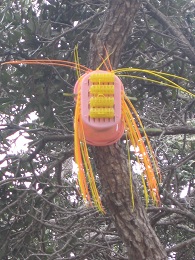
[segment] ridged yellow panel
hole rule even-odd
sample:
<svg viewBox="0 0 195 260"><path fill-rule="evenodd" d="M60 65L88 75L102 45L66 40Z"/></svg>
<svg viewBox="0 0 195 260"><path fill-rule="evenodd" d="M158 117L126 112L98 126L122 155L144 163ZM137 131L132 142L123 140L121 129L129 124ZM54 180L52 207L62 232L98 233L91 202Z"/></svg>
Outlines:
<svg viewBox="0 0 195 260"><path fill-rule="evenodd" d="M89 116L92 118L113 118L114 116L114 109L112 108L90 108L90 111Z"/></svg>
<svg viewBox="0 0 195 260"><path fill-rule="evenodd" d="M105 97L97 96L99 97L94 97L90 98L90 107L96 107L94 108L101 107L113 107L114 105L114 97Z"/></svg>
<svg viewBox="0 0 195 260"><path fill-rule="evenodd" d="M93 83L114 83L114 75L116 74L109 72L107 73L94 73L90 75L89 80Z"/></svg>
<svg viewBox="0 0 195 260"><path fill-rule="evenodd" d="M89 94L96 95L114 95L114 85L92 85L90 88L89 92L91 93Z"/></svg>

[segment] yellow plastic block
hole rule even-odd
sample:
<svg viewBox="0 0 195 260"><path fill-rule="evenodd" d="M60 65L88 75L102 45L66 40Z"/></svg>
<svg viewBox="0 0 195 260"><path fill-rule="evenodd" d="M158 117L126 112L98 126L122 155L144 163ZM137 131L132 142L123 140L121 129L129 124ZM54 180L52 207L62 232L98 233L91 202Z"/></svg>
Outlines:
<svg viewBox="0 0 195 260"><path fill-rule="evenodd" d="M114 109L112 108L90 108L90 111L89 116L92 118L113 118L114 116Z"/></svg>
<svg viewBox="0 0 195 260"><path fill-rule="evenodd" d="M90 94L96 95L100 94L98 95L114 95L114 85L92 85L89 90Z"/></svg>
<svg viewBox="0 0 195 260"><path fill-rule="evenodd" d="M113 107L114 105L114 97L105 97L97 96L99 97L94 97L90 98L90 107L95 107L93 108L100 107Z"/></svg>
<svg viewBox="0 0 195 260"><path fill-rule="evenodd" d="M114 78L115 74L111 72L107 72L109 73L94 73L90 75L89 79L91 82L92 83L114 83Z"/></svg>

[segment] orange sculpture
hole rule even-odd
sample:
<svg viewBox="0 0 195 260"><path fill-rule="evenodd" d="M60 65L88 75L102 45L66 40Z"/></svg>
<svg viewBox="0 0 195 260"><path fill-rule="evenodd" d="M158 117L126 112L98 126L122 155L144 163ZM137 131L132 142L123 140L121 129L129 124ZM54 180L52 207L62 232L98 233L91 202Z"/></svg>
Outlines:
<svg viewBox="0 0 195 260"><path fill-rule="evenodd" d="M78 78L74 88L75 99L76 103L74 122L74 141L75 161L78 167L78 180L82 197L87 204L94 205L102 212L104 211L98 192L88 151L87 144L98 146L103 146L115 144L125 133L126 137L130 182L130 190L132 201L132 205L134 208L134 203L132 181L132 170L130 161L130 144L136 152L137 151L137 162L143 166L141 173L146 201L146 206L148 202L148 192L155 204L158 204L160 200L157 181L159 174L159 168L149 140L135 108L125 93L123 84L118 76L135 78L156 83L183 91L195 97L195 95L186 90L171 80L170 77L185 80L186 79L173 75L155 71L135 68L124 68L112 70L108 57L103 62L97 69L93 71L86 67L79 64L77 51L75 51L75 57L76 63L67 61L57 60L29 60L9 61L1 64L20 64L58 66L76 69ZM106 68L111 67L107 71L99 70L103 63ZM140 133L139 128L143 129L142 130L145 141ZM136 73L147 75L146 77L136 75ZM149 148L146 150L145 142ZM108 60L108 67L105 61ZM81 71L85 73L82 76ZM92 195L93 201L91 200Z"/></svg>

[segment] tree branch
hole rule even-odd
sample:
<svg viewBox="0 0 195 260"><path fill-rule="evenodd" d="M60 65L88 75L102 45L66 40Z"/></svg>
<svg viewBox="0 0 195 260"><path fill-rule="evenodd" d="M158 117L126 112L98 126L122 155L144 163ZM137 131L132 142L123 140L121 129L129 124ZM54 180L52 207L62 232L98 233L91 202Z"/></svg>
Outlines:
<svg viewBox="0 0 195 260"><path fill-rule="evenodd" d="M191 244L195 243L195 237L194 237L190 239L189 239L174 246L170 248L166 249L167 254L168 253L172 252L176 252L180 250L180 249L184 247L189 247Z"/></svg>
<svg viewBox="0 0 195 260"><path fill-rule="evenodd" d="M195 65L195 51L194 47L193 47L177 25L172 23L171 20L151 4L150 5L149 1L145 0L145 5L148 10L153 17L154 18L166 27L167 27L170 32L175 38L177 42L178 45L189 59L191 62L191 64Z"/></svg>

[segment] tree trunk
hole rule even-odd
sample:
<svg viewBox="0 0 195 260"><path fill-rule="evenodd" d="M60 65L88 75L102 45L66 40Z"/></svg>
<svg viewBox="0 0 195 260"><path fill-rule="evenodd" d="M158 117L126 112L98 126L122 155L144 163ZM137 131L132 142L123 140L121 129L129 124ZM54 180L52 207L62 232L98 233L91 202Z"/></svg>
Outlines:
<svg viewBox="0 0 195 260"><path fill-rule="evenodd" d="M128 36L131 31L133 26L134 20L136 14L139 9L141 2L140 0L111 0L108 8L105 14L104 19L97 33L93 33L91 36L90 48L89 61L89 67L94 69L99 66L102 61L100 56L106 58L105 46L110 55L111 53L110 60L113 67L114 68L118 67L119 62L122 48L126 42Z"/></svg>
<svg viewBox="0 0 195 260"><path fill-rule="evenodd" d="M129 178L126 156L122 148L117 144L104 147L94 147L94 155L97 171L99 175L103 191L103 203L109 211L111 213L120 236L127 247L129 259L133 260L135 259L140 260L145 259L149 260L166 259L166 254L156 235L149 222L145 209L143 207L134 182L134 197L135 205L134 209L132 208L130 191Z"/></svg>
<svg viewBox="0 0 195 260"><path fill-rule="evenodd" d="M94 147L93 149L95 162L98 174L101 182L103 193L103 203L112 216L119 234L127 247L128 253L128 258L132 260L136 259L139 260L145 259L150 260L159 260L166 259L166 253L163 247L159 241L149 222L147 215L140 199L134 182L134 196L135 204L134 211L132 208L130 190L128 169L126 156L121 146L117 144L104 147ZM122 49L133 26L135 16L140 6L140 0L112 0L105 15L102 25L99 31L91 37L89 61L90 68L96 68L102 62L100 56L106 58L105 47L109 53L113 52L110 58L112 66L117 68L120 58L120 54Z"/></svg>

